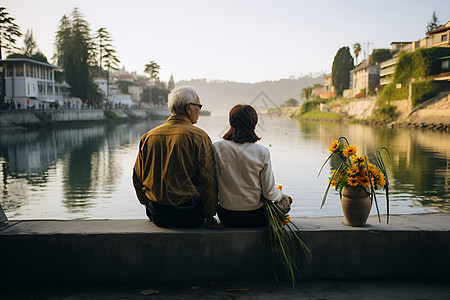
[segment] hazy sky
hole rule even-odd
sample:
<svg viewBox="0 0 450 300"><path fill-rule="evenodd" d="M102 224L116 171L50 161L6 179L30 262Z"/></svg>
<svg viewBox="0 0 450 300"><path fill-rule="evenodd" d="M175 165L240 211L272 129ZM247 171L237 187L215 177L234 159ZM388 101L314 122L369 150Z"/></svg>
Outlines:
<svg viewBox="0 0 450 300"><path fill-rule="evenodd" d="M167 82L172 73L175 81L201 78L248 82L256 82L301 76L313 73L330 73L334 56L341 46L351 46L358 41L366 50L369 41L370 52L375 48L390 48L390 42L418 40L425 37L426 26L435 10L442 24L450 20L450 0L387 0L369 1L321 0L317 1L285 0L124 0L1 0L0 6L4 6L20 27L23 34L29 29L33 29L33 34L38 46L48 58L53 56L54 37L63 14L70 15L74 7L78 7L94 31L104 26L111 34L122 65L129 71L143 73L144 65L153 59L161 66L160 79ZM358 63L364 58L364 51L358 56ZM18 46L23 47L23 38L19 39Z"/></svg>

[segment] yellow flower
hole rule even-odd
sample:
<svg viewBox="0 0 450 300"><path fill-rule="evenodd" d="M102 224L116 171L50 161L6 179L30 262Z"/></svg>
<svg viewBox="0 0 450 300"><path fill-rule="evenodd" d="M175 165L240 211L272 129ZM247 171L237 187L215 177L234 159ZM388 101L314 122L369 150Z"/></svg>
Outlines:
<svg viewBox="0 0 450 300"><path fill-rule="evenodd" d="M278 184L280 185L276 185L276 189L279 189L281 192L282 188L282 185Z"/></svg>
<svg viewBox="0 0 450 300"><path fill-rule="evenodd" d="M369 165L369 170L373 178L374 177L379 177L380 173L381 174L379 170L375 168L370 168L370 167Z"/></svg>
<svg viewBox="0 0 450 300"><path fill-rule="evenodd" d="M363 156L359 156L353 155L352 158L352 163L364 163L365 159L365 157Z"/></svg>
<svg viewBox="0 0 450 300"><path fill-rule="evenodd" d="M282 221L282 225L286 225L291 222L291 218L288 216Z"/></svg>
<svg viewBox="0 0 450 300"><path fill-rule="evenodd" d="M331 187L335 187L336 186L335 181L336 180L332 180L330 185Z"/></svg>
<svg viewBox="0 0 450 300"><path fill-rule="evenodd" d="M332 171L331 174L331 178L333 178L333 177L338 180L341 178L342 178L343 174L341 173L344 171L342 171L338 173L338 170L336 169Z"/></svg>
<svg viewBox="0 0 450 300"><path fill-rule="evenodd" d="M359 169L355 166L353 166L352 169L348 169L347 172L350 176L355 176L359 171Z"/></svg>
<svg viewBox="0 0 450 300"><path fill-rule="evenodd" d="M385 178L383 174L380 172L378 177L377 175L377 184L381 186L385 186L386 184Z"/></svg>
<svg viewBox="0 0 450 300"><path fill-rule="evenodd" d="M350 145L346 147L345 147L343 151L343 154L347 157L349 157L356 154L357 148L355 145Z"/></svg>
<svg viewBox="0 0 450 300"><path fill-rule="evenodd" d="M358 181L357 178L353 177L348 177L347 180L347 184L351 186L356 186L358 185Z"/></svg>
<svg viewBox="0 0 450 300"><path fill-rule="evenodd" d="M335 152L338 148L340 143L336 140L334 140L332 144L328 147L330 148L328 148L330 152Z"/></svg>
<svg viewBox="0 0 450 300"><path fill-rule="evenodd" d="M357 180L359 184L365 187L370 185L370 182L368 176L361 176L357 177Z"/></svg>

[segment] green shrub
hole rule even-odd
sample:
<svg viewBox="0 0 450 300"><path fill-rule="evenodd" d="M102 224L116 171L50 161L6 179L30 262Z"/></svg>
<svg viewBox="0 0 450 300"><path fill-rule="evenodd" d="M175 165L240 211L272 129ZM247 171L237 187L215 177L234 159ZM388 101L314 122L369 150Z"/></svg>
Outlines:
<svg viewBox="0 0 450 300"><path fill-rule="evenodd" d="M392 119L396 117L396 106L390 105L385 105L385 106L378 108L374 111L374 115L379 119L383 120Z"/></svg>
<svg viewBox="0 0 450 300"><path fill-rule="evenodd" d="M109 110L106 110L105 109L104 114L106 118L111 120L115 120L119 119L118 115L114 112Z"/></svg>
<svg viewBox="0 0 450 300"><path fill-rule="evenodd" d="M402 83L402 87L398 89L395 84L396 83L392 82L391 83L384 87L380 94L379 101L381 103L376 103L380 106L382 106L392 100L401 100L408 99L408 86L404 86Z"/></svg>
<svg viewBox="0 0 450 300"><path fill-rule="evenodd" d="M418 82L414 82L412 85L412 106L413 108L417 106L427 100L433 97L437 94L437 91L434 84L432 79L427 80Z"/></svg>
<svg viewBox="0 0 450 300"><path fill-rule="evenodd" d="M299 109L298 116L301 116L306 113L315 109L322 103L326 103L327 101L328 100L321 99L317 100L307 101L301 105Z"/></svg>
<svg viewBox="0 0 450 300"><path fill-rule="evenodd" d="M393 81L381 91L379 99L384 103L388 102L391 100L400 100L408 98L409 90L409 84L412 77L417 79L432 75L438 74L441 72L440 65L440 60L436 59L438 58L450 55L450 48L440 47L442 48L421 48L409 53L404 52L400 54L399 59L396 65ZM416 105L427 98L432 97L436 91L434 87L431 87L429 83L425 83L423 84L418 82L413 84L413 96L417 101ZM395 88L399 82L403 86L399 89ZM414 88L415 84L419 84ZM425 90L421 91L422 87Z"/></svg>
<svg viewBox="0 0 450 300"><path fill-rule="evenodd" d="M333 112L322 112L316 109L308 112L302 115L301 118L311 119L326 120L339 120L341 119L341 115L337 113Z"/></svg>

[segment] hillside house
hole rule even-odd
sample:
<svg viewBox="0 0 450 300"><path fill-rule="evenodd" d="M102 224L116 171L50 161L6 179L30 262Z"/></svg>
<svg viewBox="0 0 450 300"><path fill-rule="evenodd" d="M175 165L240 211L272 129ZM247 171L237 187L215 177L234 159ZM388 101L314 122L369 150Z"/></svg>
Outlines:
<svg viewBox="0 0 450 300"><path fill-rule="evenodd" d="M374 65L369 63L369 59L365 59L356 67L350 71L350 91L346 91L346 96L351 98L356 97L363 97L371 93L375 93L380 81L380 66L377 64Z"/></svg>
<svg viewBox="0 0 450 300"><path fill-rule="evenodd" d="M450 47L450 21L449 21L444 25L442 25L436 29L427 33L428 39L431 39L431 43L432 47Z"/></svg>

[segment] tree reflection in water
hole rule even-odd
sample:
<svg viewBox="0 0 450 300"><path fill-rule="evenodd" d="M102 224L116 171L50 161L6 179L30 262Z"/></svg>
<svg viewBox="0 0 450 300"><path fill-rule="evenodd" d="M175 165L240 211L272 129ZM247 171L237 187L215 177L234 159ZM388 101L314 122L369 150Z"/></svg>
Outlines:
<svg viewBox="0 0 450 300"><path fill-rule="evenodd" d="M143 133L165 121L150 121L109 126L101 125L82 128L64 128L0 132L1 203L9 219L27 219L40 218L51 219L102 218L146 218L143 209L136 199L131 180L131 171L136 157L139 140ZM337 193L331 192L323 209L318 209L328 180L327 168L336 167L333 160L324 169L321 176L317 179L317 172L328 154L328 146L335 139L341 136L347 137L350 143L358 146L358 155L365 154L374 162L373 151L383 146L389 149L392 161L385 159L391 185L391 213L414 213L436 211L450 211L450 139L448 133L406 129L392 129L376 126L292 120L288 118L260 115L261 126L257 126L257 134L263 138L259 143L269 148L277 182L283 184L283 191L294 198L291 216L311 216L342 215ZM198 126L206 130L214 141L220 139L228 127L228 114L214 115L210 117L201 117ZM385 213L384 198L380 191L380 210Z"/></svg>

